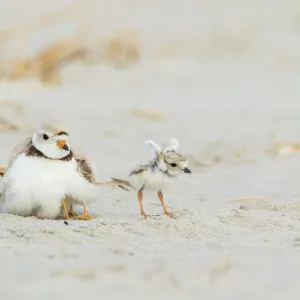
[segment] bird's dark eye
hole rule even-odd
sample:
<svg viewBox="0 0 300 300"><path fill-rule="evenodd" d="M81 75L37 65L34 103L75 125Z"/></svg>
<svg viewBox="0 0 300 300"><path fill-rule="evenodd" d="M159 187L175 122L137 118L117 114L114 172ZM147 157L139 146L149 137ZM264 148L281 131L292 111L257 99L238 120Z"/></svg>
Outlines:
<svg viewBox="0 0 300 300"><path fill-rule="evenodd" d="M176 163L172 163L170 164L172 167L176 167L178 165Z"/></svg>
<svg viewBox="0 0 300 300"><path fill-rule="evenodd" d="M49 138L49 136L45 134L43 134L43 138L44 140L48 140Z"/></svg>

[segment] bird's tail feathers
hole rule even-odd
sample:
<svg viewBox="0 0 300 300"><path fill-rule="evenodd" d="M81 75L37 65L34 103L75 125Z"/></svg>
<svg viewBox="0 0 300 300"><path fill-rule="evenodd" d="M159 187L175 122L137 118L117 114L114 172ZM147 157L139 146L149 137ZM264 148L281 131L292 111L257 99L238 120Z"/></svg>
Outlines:
<svg viewBox="0 0 300 300"><path fill-rule="evenodd" d="M116 178L111 178L111 181L102 182L98 182L94 184L97 186L107 186L115 188L113 187L118 187L122 189L127 191L131 191L136 190L130 183L129 181L124 180Z"/></svg>

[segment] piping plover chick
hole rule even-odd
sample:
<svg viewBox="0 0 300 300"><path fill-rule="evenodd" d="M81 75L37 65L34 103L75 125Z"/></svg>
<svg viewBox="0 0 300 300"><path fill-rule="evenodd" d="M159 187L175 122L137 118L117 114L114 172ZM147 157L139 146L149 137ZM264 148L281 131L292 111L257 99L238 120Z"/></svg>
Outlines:
<svg viewBox="0 0 300 300"><path fill-rule="evenodd" d="M91 218L86 209L85 201L95 198L97 193L97 187L93 184L95 180L95 171L90 163L85 156L71 149L69 133L58 121L54 120L42 123L36 132L14 148L0 184L0 193L2 205L5 212L23 216L27 216L34 215L41 218L56 218L60 216L63 209L67 220L69 216L67 208L70 207L70 213L73 214L72 207L73 204L81 204L84 208L84 212L82 216L75 217L76 219L87 220Z"/></svg>
<svg viewBox="0 0 300 300"><path fill-rule="evenodd" d="M149 190L156 191L162 206L164 214L172 218L175 218L173 213L169 212L165 206L163 194L162 190L170 184L173 180L177 178L180 173L191 173L191 171L188 167L188 162L187 158L178 152L179 143L177 139L170 139L168 144L164 147L161 147L151 140L146 140L146 145L150 147L154 150L153 160L146 164L140 165L129 173L128 180L123 180L125 187L122 184L122 180L116 178L112 178L120 187L127 188L131 185L138 193L138 198L141 216L142 215L146 217L147 215L144 210L143 205L143 192Z"/></svg>

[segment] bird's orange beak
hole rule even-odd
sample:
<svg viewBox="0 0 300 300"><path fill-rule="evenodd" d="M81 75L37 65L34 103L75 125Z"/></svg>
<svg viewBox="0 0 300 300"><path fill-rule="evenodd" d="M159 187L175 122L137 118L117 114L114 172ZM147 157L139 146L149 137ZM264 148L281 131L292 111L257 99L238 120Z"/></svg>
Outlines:
<svg viewBox="0 0 300 300"><path fill-rule="evenodd" d="M69 147L67 145L65 140L62 140L57 142L57 146L61 149L68 151L69 151Z"/></svg>
<svg viewBox="0 0 300 300"><path fill-rule="evenodd" d="M56 143L59 148L64 150L69 151L69 149L68 145L67 145L65 140L61 140Z"/></svg>
<svg viewBox="0 0 300 300"><path fill-rule="evenodd" d="M59 141L57 142L57 146L60 148L62 148L66 145L66 141L64 140Z"/></svg>

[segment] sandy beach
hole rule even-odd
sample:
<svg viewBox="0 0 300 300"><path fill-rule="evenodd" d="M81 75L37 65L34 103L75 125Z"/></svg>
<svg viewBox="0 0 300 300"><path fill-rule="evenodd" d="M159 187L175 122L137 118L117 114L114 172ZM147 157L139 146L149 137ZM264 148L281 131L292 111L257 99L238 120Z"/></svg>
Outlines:
<svg viewBox="0 0 300 300"><path fill-rule="evenodd" d="M15 0L0 4L0 28L2 34L0 101L6 101L7 106L0 107L0 165L5 165L14 146L33 132L42 121L53 118L61 120L70 128L72 144L82 150L96 164L98 181L123 176L133 167L150 159L152 151L143 144L147 138L162 143L175 136L180 142L180 151L188 157L192 174L183 174L165 195L167 206L178 216L175 220L162 215L140 218L137 194L116 189L102 188L98 201L88 206L89 211L98 216L89 222L70 220L67 226L62 220L41 220L0 213L0 299L6 299L174 299L273 299L300 299L300 152L297 147L300 139L300 7L297 1L274 2L270 0L258 1L155 1L44 1L31 0L22 5ZM64 62L50 74L54 82L46 82L41 71L15 79L10 75L20 61L34 57L39 50L58 40L75 39L76 61ZM155 192L144 197L145 211L151 214L163 213ZM88 54L81 58L82 49Z"/></svg>

